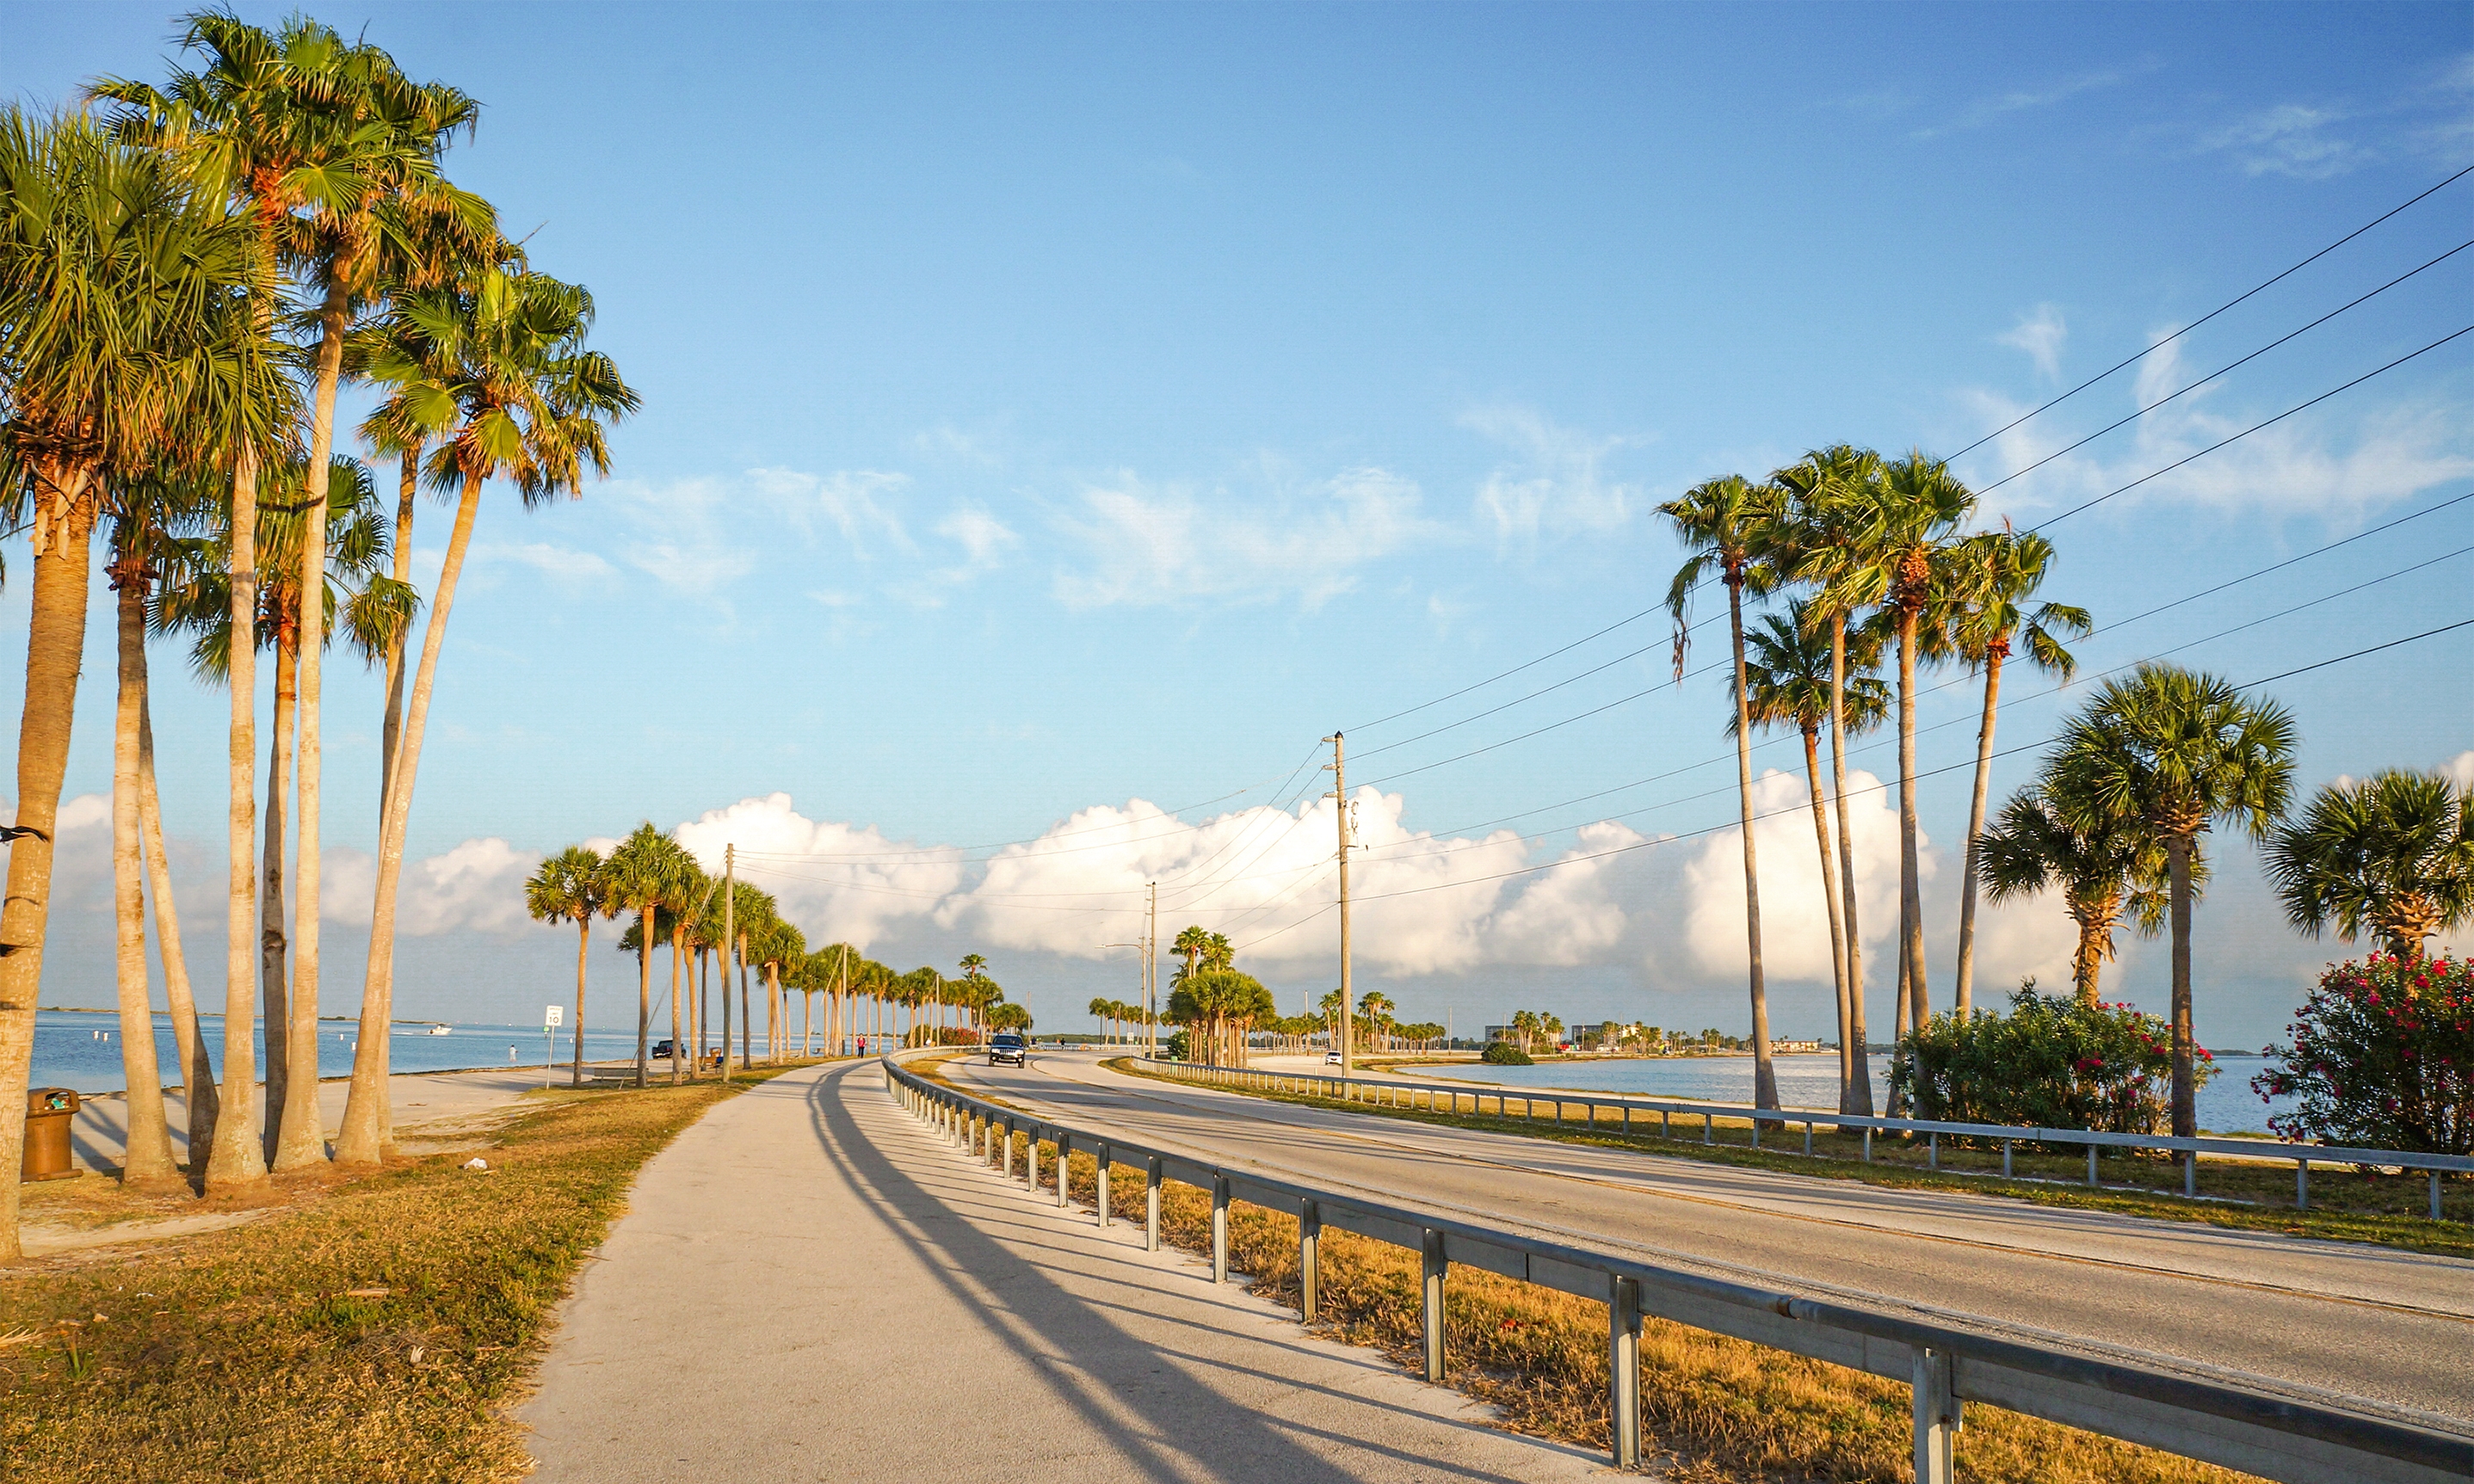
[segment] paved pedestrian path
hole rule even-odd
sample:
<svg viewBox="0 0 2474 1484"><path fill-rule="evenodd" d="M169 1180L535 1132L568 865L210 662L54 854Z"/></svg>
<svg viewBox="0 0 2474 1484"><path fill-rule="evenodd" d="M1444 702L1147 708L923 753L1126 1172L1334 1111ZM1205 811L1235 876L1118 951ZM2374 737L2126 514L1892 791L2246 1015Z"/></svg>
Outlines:
<svg viewBox="0 0 2474 1484"><path fill-rule="evenodd" d="M542 1478L554 1484L673 1480L1158 1481L1558 1481L1601 1472L1594 1455L1502 1432L1456 1393L1425 1385L1378 1353L1310 1338L1289 1311L1256 1300L1179 1253L1145 1254L1138 1226L1098 1231L1087 1209L1067 1212L980 1167L898 1110L874 1063L844 1063L786 1074L718 1107L644 1167L621 1219L566 1304L534 1397L521 1410Z"/></svg>

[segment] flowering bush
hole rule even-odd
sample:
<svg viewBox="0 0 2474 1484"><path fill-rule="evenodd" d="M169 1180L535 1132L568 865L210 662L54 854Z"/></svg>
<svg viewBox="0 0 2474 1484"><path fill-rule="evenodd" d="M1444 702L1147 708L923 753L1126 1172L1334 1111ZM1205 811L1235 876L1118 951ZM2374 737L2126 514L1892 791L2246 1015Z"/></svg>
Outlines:
<svg viewBox="0 0 2474 1484"><path fill-rule="evenodd" d="M1902 1042L1892 1066L1892 1082L1906 1093L1921 1119L2143 1134L2167 1128L2171 1110L2171 1033L2167 1021L2122 1004L2082 1005L2075 997L2038 994L2031 978L2014 995L2008 1016L1980 1011L1965 1020L1954 1015L1937 1016ZM2202 1048L2196 1054L2197 1080L2203 1084L2214 1072L2213 1058Z"/></svg>
<svg viewBox="0 0 2474 1484"><path fill-rule="evenodd" d="M2296 1111L2269 1118L2270 1129L2286 1138L2362 1147L2459 1155L2474 1154L2474 963L2374 954L2359 964L2331 965L2288 1029L2292 1043L2267 1048L2281 1064L2255 1077L2251 1087L2265 1096L2297 1098Z"/></svg>

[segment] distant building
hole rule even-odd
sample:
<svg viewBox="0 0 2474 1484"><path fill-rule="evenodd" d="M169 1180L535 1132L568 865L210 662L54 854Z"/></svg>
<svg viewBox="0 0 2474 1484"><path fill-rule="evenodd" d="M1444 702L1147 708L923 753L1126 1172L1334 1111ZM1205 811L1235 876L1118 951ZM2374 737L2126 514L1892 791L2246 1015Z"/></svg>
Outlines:
<svg viewBox="0 0 2474 1484"><path fill-rule="evenodd" d="M1775 1040L1771 1042L1773 1053L1814 1053L1828 1048L1820 1040Z"/></svg>

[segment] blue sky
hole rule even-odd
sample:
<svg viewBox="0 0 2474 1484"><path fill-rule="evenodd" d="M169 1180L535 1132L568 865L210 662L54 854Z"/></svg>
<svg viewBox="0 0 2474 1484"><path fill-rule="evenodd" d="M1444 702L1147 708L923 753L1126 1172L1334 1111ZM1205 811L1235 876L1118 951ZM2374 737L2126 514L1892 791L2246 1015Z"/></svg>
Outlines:
<svg viewBox="0 0 2474 1484"><path fill-rule="evenodd" d="M562 938L522 926L511 892L538 852L652 819L692 837L767 849L772 885L816 940L851 933L898 966L982 949L1048 1028L1132 975L1094 946L1131 936L1129 885L1170 877L1168 917L1226 926L1289 1006L1329 980L1328 817L1245 816L1334 728L1348 728L1372 893L1460 881L1361 911L1358 971L1415 1015L1487 1020L1515 1006L1741 1029L1741 978L1727 950L1730 770L1714 675L1460 761L1431 764L1642 691L1665 677L1664 620L1645 617L1497 685L1370 727L1653 607L1680 558L1652 507L1709 474L1763 471L1825 441L1954 451L2474 162L2474 6L2254 8L384 8L316 12L483 100L482 128L449 169L497 203L542 270L587 283L645 411L616 434L617 478L552 511L493 499L452 624L411 842L424 906L403 950L407 1011L495 1018L565 996ZM2057 525L2053 595L2117 620L2474 490L2472 335ZM2087 640L2093 673L2374 581L2377 585L2175 655L2246 682L2474 615L2474 501ZM2474 323L2471 251L1986 496L1986 518L2046 519ZM1984 486L2474 237L2470 177L1960 463ZM2474 654L2462 632L2272 684L2300 721L2304 787L2387 766L2474 768ZM2201 917L2202 1038L2254 1046L2275 1034L2310 969L2342 948L2289 935L2234 840ZM170 26L157 7L6 7L0 90L39 102L102 72L159 77ZM187 849L193 965L211 973L223 704L158 657L167 812ZM1826 1030L1827 969L1809 974L1809 830L1762 831L1781 1032ZM330 680L328 769L339 872L375 833L375 682ZM70 839L50 1003L109 1002L100 872ZM2001 913L1985 976L2066 978L2057 906ZM69 795L108 788L109 633L96 624ZM1963 768L1928 781L1937 934L1946 939L1966 802ZM1924 767L1972 755L1971 686L1927 699ZM2005 709L2002 746L2048 736L2069 694ZM2164 955L2128 944L2114 987L2158 1004ZM1109 834L1077 811L1185 805L1257 791ZM351 922L333 923L327 1001L357 993ZM1467 826L1670 773L1622 794L1513 820L1506 840ZM1613 659L1603 671L1434 737L1402 741ZM1069 831L991 870L964 848ZM1547 873L1471 881L1665 835L1680 838ZM445 512L425 506L414 544L433 571ZM1757 760L1797 774L1791 739Z"/></svg>

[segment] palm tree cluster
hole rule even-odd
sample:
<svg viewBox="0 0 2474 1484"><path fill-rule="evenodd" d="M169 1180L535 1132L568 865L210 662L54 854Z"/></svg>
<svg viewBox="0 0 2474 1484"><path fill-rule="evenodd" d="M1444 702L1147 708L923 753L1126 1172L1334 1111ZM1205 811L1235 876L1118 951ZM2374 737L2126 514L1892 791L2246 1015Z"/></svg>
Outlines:
<svg viewBox="0 0 2474 1484"><path fill-rule="evenodd" d="M1998 902L2056 891L2079 933L2074 968L2078 996L2093 1004L2120 925L2171 936L2175 1134L2195 1132L2197 1044L2192 1031L2190 916L2210 874L2200 836L2223 824L2269 845L2269 874L2298 929L2376 935L2397 954L2419 954L2425 938L2474 919L2474 804L2448 779L2398 772L2324 790L2298 823L2279 828L2291 799L2294 728L2284 707L2211 676L2153 662L2106 682L2064 730L2037 778L1986 819L2001 674L2014 657L2067 682L2075 665L2064 640L2092 632L2084 610L2035 599L2056 559L2051 543L2033 532L1968 529L1977 496L1940 462L1919 451L1893 458L1843 443L1816 449L1759 482L1733 474L1705 482L1661 506L1689 554L1668 587L1677 678L1684 674L1692 596L1712 578L1727 590L1745 886L1757 1103L1777 1107L1763 975L1750 734L1755 727L1793 728L1802 737L1840 1018L1841 1112L1871 1113L1861 951L1845 771L1846 740L1885 722L1896 723L1900 848L1896 1038L1931 1021L1920 884L1915 711L1923 667L1956 662L1982 678L1981 709L1959 902L1953 1013L1972 1016L1977 888ZM1783 600L1747 621L1746 598ZM1827 780L1819 764L1824 728L1832 753Z"/></svg>
<svg viewBox="0 0 2474 1484"><path fill-rule="evenodd" d="M948 978L931 966L901 973L841 942L811 949L802 931L781 915L776 898L747 883L714 876L679 843L645 821L605 855L580 844L545 858L525 885L526 910L542 923L571 922L578 928L576 1010L570 1082L582 1087L590 934L594 919L633 918L618 946L637 958L639 973L635 1087L649 1083L654 952L665 942L669 946L669 1081L676 1086L710 1068L730 1076L732 1027L738 1025L737 1067L815 1055L819 1037L830 1056L899 1039L906 1043L976 1043L992 1030L1030 1031L1032 1019L1026 1008L1008 1003L979 952L962 956L959 978ZM762 1055L755 1050L751 976L763 987L765 1034ZM788 1014L788 995L799 993L803 1010L794 1034ZM713 981L720 978L720 1021L711 1015ZM739 999L735 1016L730 998L735 970ZM893 1029L899 1012L908 1012L909 1024Z"/></svg>
<svg viewBox="0 0 2474 1484"><path fill-rule="evenodd" d="M118 629L112 812L117 961L131 1120L126 1179L176 1177L148 1012L145 922L150 895L189 1110L192 1178L227 1189L329 1158L315 1097L323 837L323 657L336 631L390 678L381 746L377 868L353 1082L332 1158L375 1163L392 1142L385 1095L397 898L413 791L445 631L485 486L509 480L528 504L578 492L586 471L607 472L606 428L638 405L610 359L586 348L594 307L586 290L534 272L487 202L449 180L440 160L476 124L478 106L451 85L410 80L383 50L299 15L268 30L218 9L182 17L179 43L193 61L161 84L102 78L78 109L0 108L0 501L33 544L32 611L0 969L0 1163L17 1158L48 914L56 818L71 730L94 534L105 528ZM181 949L155 790L146 641L167 632L188 636L192 666L230 694L228 952L220 1089ZM413 492L423 479L459 503L415 665L408 542ZM370 383L383 403L359 433L401 465L401 491L391 519L362 467L335 451L335 400L345 379ZM257 799L256 655L273 652L278 681L263 805ZM261 1001L267 1017L267 1115L258 1114L253 1022ZM17 1257L16 1191L0 1192L0 1262Z"/></svg>
<svg viewBox="0 0 2474 1484"><path fill-rule="evenodd" d="M1142 1039L1136 1032L1156 1022L1156 1017L1150 1016L1141 1005L1102 997L1093 997L1086 1006L1087 1013L1102 1022L1104 1043L1138 1043Z"/></svg>
<svg viewBox="0 0 2474 1484"><path fill-rule="evenodd" d="M1895 459L1846 443L1818 448L1759 481L1733 474L1703 482L1661 507L1688 551L1668 590L1677 678L1684 676L1692 596L1712 578L1727 591L1733 668L1731 731L1736 739L1757 1105L1778 1107L1764 983L1750 745L1754 727L1792 727L1802 737L1831 945L1839 1030L1842 1112L1872 1113L1863 996L1863 962L1845 775L1846 741L1894 716L1898 730L1901 866L1896 1015L1899 1033L1929 1017L1920 882L1914 740L1918 672L1925 665L1954 660L1984 677L1968 868L1962 874L1955 1001L1962 1015L1972 1007L1975 911L1975 839L1981 833L2002 668L2014 654L2067 680L2074 666L2062 638L2090 631L2085 611L2033 599L2054 561L2050 543L2035 533L1966 529L1977 498L1942 463L1917 451ZM1783 606L1747 623L1745 599L1782 596ZM1831 775L1825 785L1818 753L1825 726L1831 738ZM1874 673L1886 659L1894 666L1895 686Z"/></svg>

